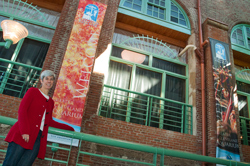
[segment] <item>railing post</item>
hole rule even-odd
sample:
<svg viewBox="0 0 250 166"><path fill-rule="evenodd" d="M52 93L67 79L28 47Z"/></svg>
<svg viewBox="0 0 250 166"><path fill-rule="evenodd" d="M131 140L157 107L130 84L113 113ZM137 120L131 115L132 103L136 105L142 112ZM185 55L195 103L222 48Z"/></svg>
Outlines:
<svg viewBox="0 0 250 166"><path fill-rule="evenodd" d="M10 63L7 68L3 78L1 82L0 90L0 94L2 94L3 93L8 80L11 70L10 68L12 68L12 66L10 66Z"/></svg>
<svg viewBox="0 0 250 166"><path fill-rule="evenodd" d="M149 97L150 99L150 103L149 116L148 124L150 127L151 121L152 106L153 98Z"/></svg>
<svg viewBox="0 0 250 166"><path fill-rule="evenodd" d="M164 158L165 154L164 156L164 150L163 153L161 155L160 162L160 166L164 166Z"/></svg>
<svg viewBox="0 0 250 166"><path fill-rule="evenodd" d="M160 111L159 109L160 113L160 121L159 128L162 129L163 129L164 117L164 106L165 102L162 100L160 100Z"/></svg>
<svg viewBox="0 0 250 166"><path fill-rule="evenodd" d="M154 166L157 166L157 153L158 152L154 153L153 158L153 162Z"/></svg>
<svg viewBox="0 0 250 166"><path fill-rule="evenodd" d="M146 120L145 125L148 126L148 124L151 125L148 123L149 119L150 105L151 101L150 103L150 97L147 97L147 107L146 116Z"/></svg>
<svg viewBox="0 0 250 166"><path fill-rule="evenodd" d="M183 104L182 106L182 113L181 126L181 133L184 133L185 131L185 109L184 111L185 106Z"/></svg>
<svg viewBox="0 0 250 166"><path fill-rule="evenodd" d="M239 120L241 120L242 132L243 139L243 143L244 145L248 145L247 129L246 124L246 120L242 118Z"/></svg>
<svg viewBox="0 0 250 166"><path fill-rule="evenodd" d="M110 113L107 109L107 115L110 119L111 118L113 105L113 101L114 93L115 89L111 89L110 98L109 105L108 106L108 110L110 105Z"/></svg>
<svg viewBox="0 0 250 166"><path fill-rule="evenodd" d="M127 107L126 118L126 122L130 122L131 110L132 96L132 94L130 93L128 93L128 102Z"/></svg>
<svg viewBox="0 0 250 166"><path fill-rule="evenodd" d="M31 69L30 67L28 71L26 74L25 80L21 89L20 93L19 94L19 98L20 98L25 85L29 80L29 77Z"/></svg>

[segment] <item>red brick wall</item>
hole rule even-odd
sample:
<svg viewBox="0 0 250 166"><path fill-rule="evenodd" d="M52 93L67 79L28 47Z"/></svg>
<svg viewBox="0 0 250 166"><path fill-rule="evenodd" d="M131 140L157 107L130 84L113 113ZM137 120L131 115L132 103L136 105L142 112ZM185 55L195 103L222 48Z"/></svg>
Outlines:
<svg viewBox="0 0 250 166"><path fill-rule="evenodd" d="M201 108L200 73L200 64L198 59L196 65L196 97L197 95L196 105L197 113L195 121L197 121L196 129L198 134L194 135L184 134L125 122L97 116L97 111L103 85L104 76L99 73L92 73L91 77L90 86L88 94L82 122L82 132L129 141L141 143L154 146L179 150L186 151L194 153L201 154ZM229 30L221 29L214 25L205 25L204 30L204 39L211 37L225 42L229 42L230 31L235 24L240 23L250 23L250 19L249 2L233 0L227 1L219 1L201 0L202 23L209 17L215 19L228 25ZM44 64L43 69L51 69L58 75L65 52L76 12L78 0L66 0L64 7ZM210 47L206 47L205 51L205 55L206 79L206 90L207 130L207 154L210 156L215 156L216 137L215 106L212 72ZM98 0L100 2L108 5L98 45L96 56L97 57L106 49L108 44L112 42L112 38L114 30L119 0ZM191 23L192 33L195 33L195 45L199 46L197 15L197 5L196 0L176 0L183 8L189 17ZM0 94L0 115L16 118L20 99ZM243 159L249 162L249 146L242 146ZM86 163L98 165L98 159L86 157L83 159ZM101 146L93 144L86 144L90 150L96 149L105 151L106 149ZM75 164L76 148L71 158L71 165ZM48 165L48 162L38 160L35 165ZM109 150L108 153L113 155L116 150ZM182 161L178 165L195 165L193 164L182 164L186 162ZM112 161L105 161L106 165L112 164ZM48 149L48 156L52 156L52 152ZM132 152L124 152L125 156ZM169 159L173 162L178 160ZM66 154L61 153L62 157ZM113 163L114 166L119 163Z"/></svg>

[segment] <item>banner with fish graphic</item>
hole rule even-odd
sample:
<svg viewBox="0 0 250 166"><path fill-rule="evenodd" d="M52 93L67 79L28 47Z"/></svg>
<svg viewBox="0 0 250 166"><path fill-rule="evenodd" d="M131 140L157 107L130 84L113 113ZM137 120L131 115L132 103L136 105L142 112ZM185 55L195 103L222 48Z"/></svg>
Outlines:
<svg viewBox="0 0 250 166"><path fill-rule="evenodd" d="M240 161L239 148L238 138L237 134L236 119L235 112L237 111L235 107L235 103L237 98L235 81L233 81L232 76L232 71L229 48L228 44L214 39L209 38L210 43L213 62L214 89L215 88L216 111L217 127L217 138L216 157L218 158L230 160ZM218 163L217 166L221 166Z"/></svg>
<svg viewBox="0 0 250 166"><path fill-rule="evenodd" d="M90 0L80 0L75 18L73 27L70 36L66 51L60 72L54 93L53 100L55 101L55 105L53 113L53 118L55 121L67 124L73 127L75 131L80 132L81 124L86 98L87 93L89 88L89 83L95 55L100 33L104 18L107 6L104 4ZM60 143L69 144L73 141L73 145L78 145L78 140L74 140L63 137L56 135L48 134L48 141Z"/></svg>

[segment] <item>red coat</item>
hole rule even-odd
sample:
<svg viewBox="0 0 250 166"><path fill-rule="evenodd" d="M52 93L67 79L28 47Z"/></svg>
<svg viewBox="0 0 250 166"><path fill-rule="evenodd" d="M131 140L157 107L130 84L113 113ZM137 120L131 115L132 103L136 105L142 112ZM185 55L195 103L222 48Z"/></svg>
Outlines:
<svg viewBox="0 0 250 166"><path fill-rule="evenodd" d="M22 146L23 148L28 149L33 149L34 144L40 130L41 121L45 110L46 108L44 127L41 138L40 143L40 147L39 151L38 158L44 159L46 151L47 138L48 128L49 126L61 129L69 130L73 131L75 130L71 127L65 124L59 123L53 120L52 117L52 113L54 106L54 102L51 97L47 102L47 100L41 93L38 88L30 88L26 93L21 102L19 107L18 114L18 121L13 125L8 134L5 140L5 141L10 142L14 142ZM28 134L29 136L29 142L25 142L23 138L22 137L23 134Z"/></svg>

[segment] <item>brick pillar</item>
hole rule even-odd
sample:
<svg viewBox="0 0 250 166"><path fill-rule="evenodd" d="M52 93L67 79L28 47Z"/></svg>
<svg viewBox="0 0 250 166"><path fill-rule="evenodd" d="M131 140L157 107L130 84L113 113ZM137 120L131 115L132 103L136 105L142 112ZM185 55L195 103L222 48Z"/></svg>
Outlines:
<svg viewBox="0 0 250 166"><path fill-rule="evenodd" d="M47 54L44 63L42 71L43 70L50 70L54 71L58 79L58 77L66 50L68 42L70 36L78 6L79 0L66 0L62 11L52 40ZM54 86L51 91L51 94L53 94L55 88L56 82L55 82Z"/></svg>
<svg viewBox="0 0 250 166"><path fill-rule="evenodd" d="M94 134L95 134L96 127L98 119L97 116L97 111L101 96L104 80L104 75L100 73L98 73L92 72L90 79L89 91L88 92L86 102L84 109L84 113L82 121L82 131L87 133ZM114 32L117 14L118 9L120 0L109 0L107 4L107 7L104 20L103 23L101 33L99 39L95 58L99 57L107 48L108 44L112 43L113 34Z"/></svg>
<svg viewBox="0 0 250 166"><path fill-rule="evenodd" d="M205 75L206 83L205 81L206 91L206 109L207 115L206 113L207 119L207 152L208 156L216 157L216 146L217 132L216 115L216 111L215 102L216 104L214 86L213 74L212 61L211 48L209 43L205 48L204 52L205 54ZM221 22L208 18L207 18L203 24L204 40L211 38L227 43L230 45L230 32L228 32L228 25L225 24ZM239 115L237 111L236 113L237 123L238 133L240 133ZM230 59L232 63L233 64L233 57L232 51L230 47ZM241 151L240 134L238 134L238 138L240 147L240 153ZM233 81L235 81L235 77L234 72L233 73ZM232 71L235 71L234 70L234 64L233 66L232 64Z"/></svg>

